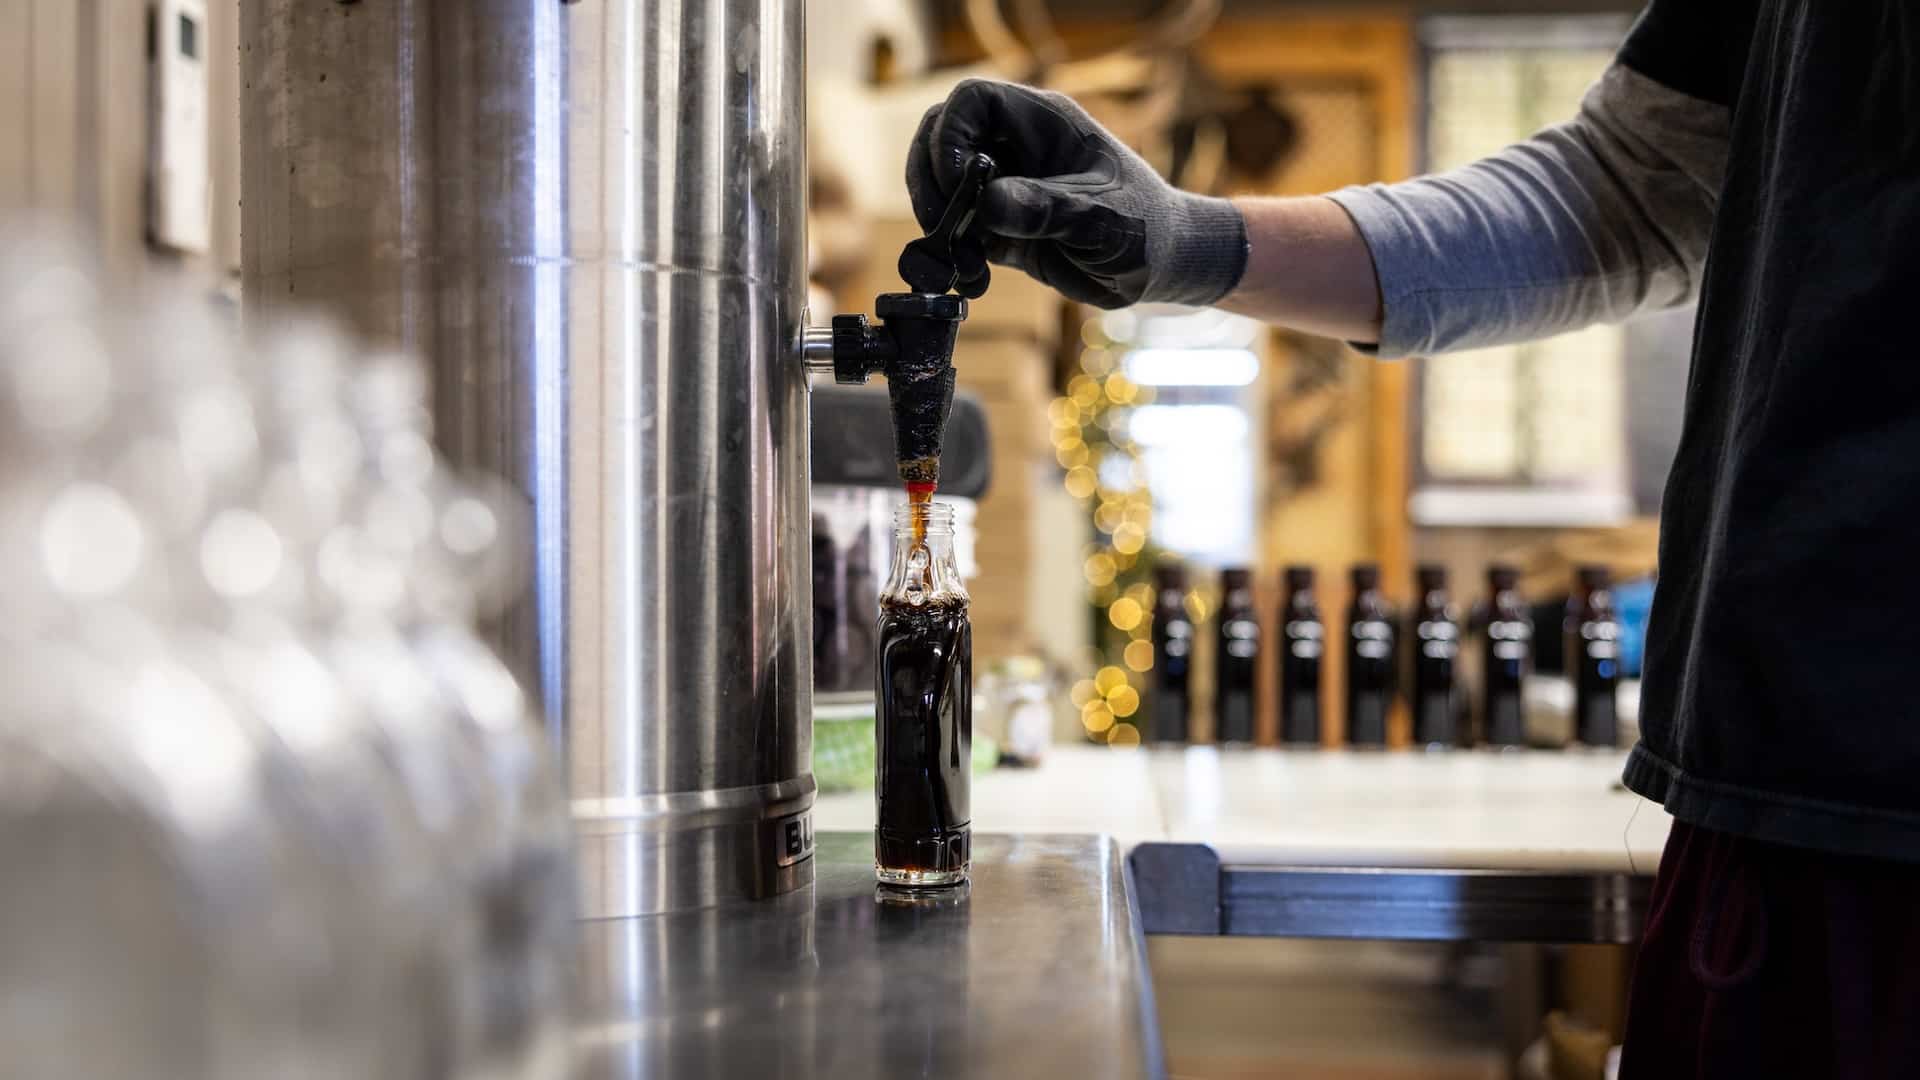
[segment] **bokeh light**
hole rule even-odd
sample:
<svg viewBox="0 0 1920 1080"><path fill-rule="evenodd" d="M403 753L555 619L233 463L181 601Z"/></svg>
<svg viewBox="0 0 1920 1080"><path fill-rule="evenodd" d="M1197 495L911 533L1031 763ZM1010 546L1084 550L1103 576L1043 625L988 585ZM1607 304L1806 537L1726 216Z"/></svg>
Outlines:
<svg viewBox="0 0 1920 1080"><path fill-rule="evenodd" d="M1080 357L1081 370L1090 376L1099 377L1111 374L1117 366L1117 359L1112 351L1100 348L1084 350Z"/></svg>
<svg viewBox="0 0 1920 1080"><path fill-rule="evenodd" d="M1050 443L1061 470L1063 489L1085 506L1096 542L1080 553L1089 602L1106 621L1097 630L1092 663L1101 666L1090 687L1086 680L1074 687L1073 697L1091 738L1101 742L1114 727L1114 712L1129 715L1140 707L1139 691L1128 684L1128 673L1152 670L1155 655L1151 640L1155 596L1152 587L1139 579L1156 558L1148 546L1154 501L1147 487L1149 475L1130 429L1134 407L1152 398L1151 389L1136 382L1124 369L1131 338L1114 336L1114 331L1132 332L1134 317L1121 311L1082 322L1076 372L1066 381L1063 395L1049 403ZM1138 730L1131 731L1119 738L1138 742Z"/></svg>
<svg viewBox="0 0 1920 1080"><path fill-rule="evenodd" d="M1116 575L1117 569L1115 561L1111 556L1103 552L1089 557L1084 564L1084 573L1090 585L1101 586L1112 584Z"/></svg>
<svg viewBox="0 0 1920 1080"><path fill-rule="evenodd" d="M1189 590L1183 598L1183 604L1191 620L1195 623L1201 623L1205 621L1211 612L1211 605L1206 597L1197 590Z"/></svg>

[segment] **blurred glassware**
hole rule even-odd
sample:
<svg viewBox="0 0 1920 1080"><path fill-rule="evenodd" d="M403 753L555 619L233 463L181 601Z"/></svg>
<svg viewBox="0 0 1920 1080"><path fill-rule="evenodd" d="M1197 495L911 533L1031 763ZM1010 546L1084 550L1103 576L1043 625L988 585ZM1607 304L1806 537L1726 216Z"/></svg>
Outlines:
<svg viewBox="0 0 1920 1080"><path fill-rule="evenodd" d="M994 661L977 684L975 740L990 739L998 748L997 761L1001 766L1028 767L1040 765L1051 745L1053 717L1050 680L1045 662L1035 656L1017 656Z"/></svg>
<svg viewBox="0 0 1920 1080"><path fill-rule="evenodd" d="M0 960L0 1036L10 1077L546 1077L563 1075L576 903L566 798L525 695L474 626L513 594L525 508L502 484L452 477L432 453L423 371L403 355L359 353L348 339L317 323L244 344L210 304L181 295L110 306L70 244L43 226L0 227L0 590L9 613L0 628Z"/></svg>

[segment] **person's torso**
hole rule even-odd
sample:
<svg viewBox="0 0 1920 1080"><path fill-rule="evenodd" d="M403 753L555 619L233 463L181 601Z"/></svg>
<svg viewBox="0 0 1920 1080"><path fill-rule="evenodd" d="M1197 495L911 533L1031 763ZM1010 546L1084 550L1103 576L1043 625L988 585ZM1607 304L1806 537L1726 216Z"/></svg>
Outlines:
<svg viewBox="0 0 1920 1080"><path fill-rule="evenodd" d="M1907 0L1725 0L1699 3L1671 21L1717 27L1719 51L1696 52L1684 92L1721 101L1732 108L1730 156L1703 284L1684 428L1663 508L1660 580L1648 645L1644 738L1653 752L1708 784L1780 798L1920 814L1920 399L1920 362L1910 329L1920 314L1920 29L1920 4ZM1671 42L1640 49L1640 64L1673 64Z"/></svg>

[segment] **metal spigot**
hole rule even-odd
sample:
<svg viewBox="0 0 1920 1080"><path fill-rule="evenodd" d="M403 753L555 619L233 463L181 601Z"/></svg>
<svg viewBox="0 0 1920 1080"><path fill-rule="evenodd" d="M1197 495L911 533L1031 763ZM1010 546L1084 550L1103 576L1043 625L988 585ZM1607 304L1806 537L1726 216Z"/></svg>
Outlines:
<svg viewBox="0 0 1920 1080"><path fill-rule="evenodd" d="M886 374L895 422L896 455L902 480L911 488L930 490L937 482L939 457L955 384L952 357L959 325L967 316L967 298L951 293L957 279L952 245L971 222L980 197L996 166L989 156L977 153L968 163L961 183L933 232L908 244L899 261L900 275L913 291L881 294L874 300L878 326L860 314L835 315L830 328L808 328L801 352L810 371L831 371L839 384L864 384L875 371Z"/></svg>

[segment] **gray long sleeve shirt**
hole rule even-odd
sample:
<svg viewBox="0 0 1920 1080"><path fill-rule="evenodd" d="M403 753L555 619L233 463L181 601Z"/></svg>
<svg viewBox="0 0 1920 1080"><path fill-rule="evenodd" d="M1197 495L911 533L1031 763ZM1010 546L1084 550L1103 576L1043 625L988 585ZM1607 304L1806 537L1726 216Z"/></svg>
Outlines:
<svg viewBox="0 0 1920 1080"><path fill-rule="evenodd" d="M1665 489L1660 528L1660 576L1647 633L1638 743L1623 770L1626 785L1690 825L1765 843L1920 864L1920 728L1913 672L1919 650L1920 386L1911 298L1920 274L1920 12L1913 0L1651 0L1577 119L1448 176L1339 194L1372 249L1385 295L1384 353L1423 352L1531 337L1699 295L1683 428ZM1848 874L1865 862L1818 864Z"/></svg>
<svg viewBox="0 0 1920 1080"><path fill-rule="evenodd" d="M1385 307L1378 352L1382 357L1424 354L1538 338L1689 301L1697 295L1717 198L1727 161L1729 109L1673 90L1617 63L1588 92L1577 117L1459 170L1399 183L1349 188L1330 196L1353 217L1373 257Z"/></svg>

